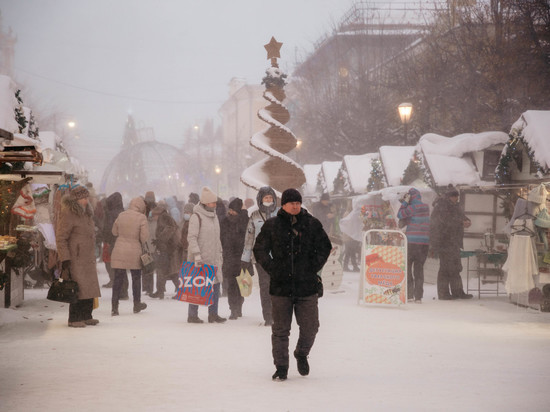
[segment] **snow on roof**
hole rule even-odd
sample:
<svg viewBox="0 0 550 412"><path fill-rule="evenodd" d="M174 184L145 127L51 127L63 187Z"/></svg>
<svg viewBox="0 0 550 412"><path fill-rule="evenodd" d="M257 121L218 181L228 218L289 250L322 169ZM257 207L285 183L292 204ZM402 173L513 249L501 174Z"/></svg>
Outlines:
<svg viewBox="0 0 550 412"><path fill-rule="evenodd" d="M371 161L374 159L379 159L379 153L368 153L361 155L346 155L344 158L342 168L344 164L347 171L351 191L355 193L365 193L367 190L368 180L370 176L371 166Z"/></svg>
<svg viewBox="0 0 550 412"><path fill-rule="evenodd" d="M415 148L414 146L381 146L379 149L380 157L383 167L385 176L389 186L396 186L400 185L404 172L413 156Z"/></svg>
<svg viewBox="0 0 550 412"><path fill-rule="evenodd" d="M523 138L529 145L534 152L533 155L534 159L544 168L550 168L550 111L539 111L531 110L523 113L519 119L512 125L512 130L517 129L522 129Z"/></svg>
<svg viewBox="0 0 550 412"><path fill-rule="evenodd" d="M56 149L61 141L60 137L54 132L52 131L39 131L39 138L41 142L41 146L43 149L47 149L56 150Z"/></svg>
<svg viewBox="0 0 550 412"><path fill-rule="evenodd" d="M29 137L23 134L18 133L14 133L13 136L13 140L3 142L4 147L5 146L34 146L40 153L41 149L41 142L38 140Z"/></svg>
<svg viewBox="0 0 550 412"><path fill-rule="evenodd" d="M18 131L18 125L15 119L14 110L17 104L17 101L15 96L16 86L12 79L9 77L4 75L0 75L0 128L13 133Z"/></svg>
<svg viewBox="0 0 550 412"><path fill-rule="evenodd" d="M303 186L304 190L304 196L316 196L317 181L319 173L321 170L321 164L305 164L303 168L305 175L306 181Z"/></svg>
<svg viewBox="0 0 550 412"><path fill-rule="evenodd" d="M334 190L334 181L342 164L342 161L326 161L321 163L321 171L326 185L326 189L328 193L332 193Z"/></svg>
<svg viewBox="0 0 550 412"><path fill-rule="evenodd" d="M425 134L420 138L419 143L423 153L425 161L432 175L437 186L447 186L448 184L459 185L485 185L491 183L482 181L471 157L463 155L473 152L480 151L497 144L505 144L508 140L508 135L503 132L492 131L475 134L473 133L467 133L458 135L451 138L431 133Z"/></svg>
<svg viewBox="0 0 550 412"><path fill-rule="evenodd" d="M461 157L466 153L484 150L489 147L496 144L505 144L508 140L508 134L496 131L490 131L479 133L466 133L455 136L451 138L432 133L427 133L420 138L419 143L422 149L425 154L434 154L457 157Z"/></svg>

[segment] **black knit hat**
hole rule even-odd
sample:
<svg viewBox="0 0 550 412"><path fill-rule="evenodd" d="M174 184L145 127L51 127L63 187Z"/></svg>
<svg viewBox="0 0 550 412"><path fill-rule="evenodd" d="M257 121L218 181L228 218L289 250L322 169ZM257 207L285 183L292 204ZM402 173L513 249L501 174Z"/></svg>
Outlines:
<svg viewBox="0 0 550 412"><path fill-rule="evenodd" d="M282 194L281 201L281 205L283 205L289 202L298 202L302 203L302 198L301 194L295 189L291 188L290 189L286 189Z"/></svg>
<svg viewBox="0 0 550 412"><path fill-rule="evenodd" d="M233 210L239 213L242 208L243 202L240 198L235 198L229 203L228 207Z"/></svg>
<svg viewBox="0 0 550 412"><path fill-rule="evenodd" d="M445 195L448 197L458 197L459 195L459 193L457 189L451 184L449 184L446 191Z"/></svg>

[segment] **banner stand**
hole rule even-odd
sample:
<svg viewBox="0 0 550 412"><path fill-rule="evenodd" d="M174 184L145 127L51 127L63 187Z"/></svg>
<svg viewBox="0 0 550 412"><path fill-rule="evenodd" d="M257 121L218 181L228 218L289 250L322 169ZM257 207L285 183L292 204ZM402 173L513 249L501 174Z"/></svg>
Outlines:
<svg viewBox="0 0 550 412"><path fill-rule="evenodd" d="M363 233L361 255L361 268L358 299L358 304L390 306L399 306L407 303L407 239L405 234L398 230L371 229Z"/></svg>

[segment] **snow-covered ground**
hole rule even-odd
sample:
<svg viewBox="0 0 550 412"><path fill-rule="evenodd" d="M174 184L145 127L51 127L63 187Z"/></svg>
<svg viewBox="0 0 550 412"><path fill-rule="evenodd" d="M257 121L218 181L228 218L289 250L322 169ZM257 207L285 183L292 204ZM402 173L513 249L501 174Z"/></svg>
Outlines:
<svg viewBox="0 0 550 412"><path fill-rule="evenodd" d="M358 273L346 272L339 293L327 292L320 302L321 328L310 358L311 372L308 377L300 377L292 358L287 382L273 382L270 377L274 370L271 357L270 328L262 326L258 289L245 301L242 319L221 324L186 324L187 304L170 299L160 301L143 297L149 307L143 313L133 314L130 301L121 301L120 317L110 317L110 289L102 289L103 296L94 315L100 322L99 326L76 329L67 327L67 305L45 300L46 290L27 290L24 304L16 309L0 309L0 411L7 411L243 411L444 411L548 411L550 380L550 315L510 304L505 297L484 297L467 301L435 301L435 286L426 284L424 304L409 304L398 309L357 305ZM227 299L222 297L220 315L228 315ZM107 278L103 265L99 264L101 285ZM291 339L291 350L296 342L297 328L294 324ZM206 320L206 308L201 308L198 314Z"/></svg>

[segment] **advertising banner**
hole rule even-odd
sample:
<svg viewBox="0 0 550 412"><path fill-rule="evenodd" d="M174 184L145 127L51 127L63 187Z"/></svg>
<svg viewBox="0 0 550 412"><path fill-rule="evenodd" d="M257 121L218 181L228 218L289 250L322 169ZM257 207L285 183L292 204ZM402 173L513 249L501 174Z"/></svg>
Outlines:
<svg viewBox="0 0 550 412"><path fill-rule="evenodd" d="M407 266L406 237L402 232L394 230L371 230L366 232L363 239L360 290L360 299L362 303L386 305L399 305L407 303Z"/></svg>

